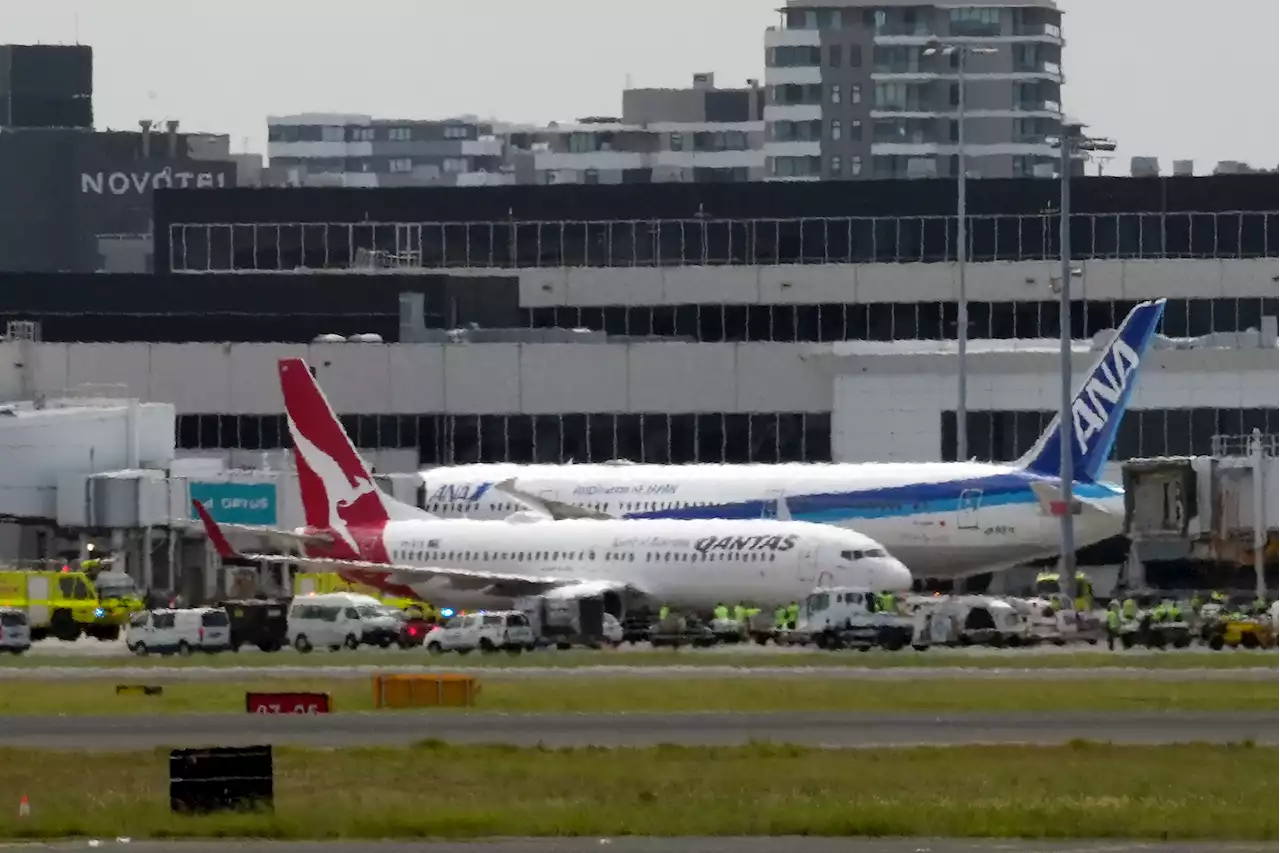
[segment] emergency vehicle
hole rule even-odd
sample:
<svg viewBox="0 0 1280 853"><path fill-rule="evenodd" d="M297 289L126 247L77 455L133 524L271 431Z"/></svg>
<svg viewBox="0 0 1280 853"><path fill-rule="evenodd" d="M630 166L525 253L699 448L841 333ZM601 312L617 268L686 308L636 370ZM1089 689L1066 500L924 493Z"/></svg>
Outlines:
<svg viewBox="0 0 1280 853"><path fill-rule="evenodd" d="M424 616L431 616L431 607L424 602L414 599L381 594L377 588L367 585L349 582L334 572L308 572L293 575L293 593L295 597L337 593L353 593L378 599L383 605L401 610L416 609L422 612Z"/></svg>
<svg viewBox="0 0 1280 853"><path fill-rule="evenodd" d="M26 613L33 643L48 638L73 641L83 634L105 641L118 640L123 622L117 621L119 605L109 610L98 598L94 587L87 574L64 567L63 571L49 570L0 570L0 608L14 608ZM129 615L126 611L123 621L127 623Z"/></svg>

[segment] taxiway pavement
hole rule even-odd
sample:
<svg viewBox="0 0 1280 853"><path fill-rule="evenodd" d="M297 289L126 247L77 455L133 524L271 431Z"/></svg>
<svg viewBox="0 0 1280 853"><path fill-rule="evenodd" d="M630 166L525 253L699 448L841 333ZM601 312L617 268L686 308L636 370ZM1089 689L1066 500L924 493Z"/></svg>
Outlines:
<svg viewBox="0 0 1280 853"><path fill-rule="evenodd" d="M750 713L649 713L515 714L484 712L452 712L396 715L359 713L307 716L276 716L241 714L107 715L63 716L17 715L0 717L0 745L43 748L118 749L211 745L293 744L326 746L403 745L431 738L456 743L499 743L528 746L645 746L657 744L728 745L765 741L834 748L983 744L1060 744L1074 739L1130 744L1251 741L1265 745L1277 745L1276 712L1222 712L1001 714L991 713L929 714L888 714L821 712Z"/></svg>

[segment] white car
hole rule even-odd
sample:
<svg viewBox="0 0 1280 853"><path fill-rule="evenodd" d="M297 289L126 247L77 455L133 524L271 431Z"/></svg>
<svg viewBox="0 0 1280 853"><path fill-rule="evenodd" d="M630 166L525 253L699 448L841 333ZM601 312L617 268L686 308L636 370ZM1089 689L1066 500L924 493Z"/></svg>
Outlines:
<svg viewBox="0 0 1280 853"><path fill-rule="evenodd" d="M399 637L402 619L394 610L371 596L352 593L332 593L293 598L288 615L287 634L289 643L300 652L306 653L316 648L328 648L335 651L342 648L356 649L363 643L388 646Z"/></svg>
<svg viewBox="0 0 1280 853"><path fill-rule="evenodd" d="M623 627L617 617L610 613L606 612L603 616L603 635L605 642L614 647L620 646L623 641L624 635Z"/></svg>
<svg viewBox="0 0 1280 853"><path fill-rule="evenodd" d="M29 624L25 612L14 608L0 608L0 651L7 651L15 655L21 654L31 648L31 637Z"/></svg>
<svg viewBox="0 0 1280 853"><path fill-rule="evenodd" d="M427 635L424 644L430 653L437 654L447 651L456 651L463 655L475 649L485 652L495 652L502 649L514 653L535 648L535 635L526 614L519 611L491 611L466 614L454 617L442 626L437 626Z"/></svg>
<svg viewBox="0 0 1280 853"><path fill-rule="evenodd" d="M125 641L128 649L139 656L145 656L152 653L189 655L195 651L214 652L230 650L230 619L222 608L200 607L184 609L158 609L140 612L132 616L125 633Z"/></svg>

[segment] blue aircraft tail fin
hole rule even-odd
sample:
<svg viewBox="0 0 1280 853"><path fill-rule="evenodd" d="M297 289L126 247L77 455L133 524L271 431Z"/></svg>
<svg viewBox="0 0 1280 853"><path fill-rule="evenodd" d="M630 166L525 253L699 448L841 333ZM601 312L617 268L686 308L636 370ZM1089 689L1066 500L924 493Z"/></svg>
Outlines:
<svg viewBox="0 0 1280 853"><path fill-rule="evenodd" d="M1112 341L1102 352L1073 398L1071 411L1073 440L1072 445L1075 479L1091 481L1099 477L1110 454L1120 422L1127 407L1138 376L1140 365L1163 315L1166 299L1160 299L1136 305L1121 324ZM1060 415L1054 418L1036 444L1019 463L1024 470L1049 476L1059 475L1060 467Z"/></svg>

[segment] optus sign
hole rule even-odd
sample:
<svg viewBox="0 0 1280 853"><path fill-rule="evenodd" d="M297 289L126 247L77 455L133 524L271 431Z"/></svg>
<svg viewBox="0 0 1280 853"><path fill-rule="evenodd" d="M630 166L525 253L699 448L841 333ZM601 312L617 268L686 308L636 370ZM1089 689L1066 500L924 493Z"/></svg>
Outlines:
<svg viewBox="0 0 1280 853"><path fill-rule="evenodd" d="M277 503L276 486L272 483L216 483L191 481L189 485L189 498L205 506L212 517L217 522L234 524L273 525L277 524ZM192 519L199 519L193 505L190 511Z"/></svg>

